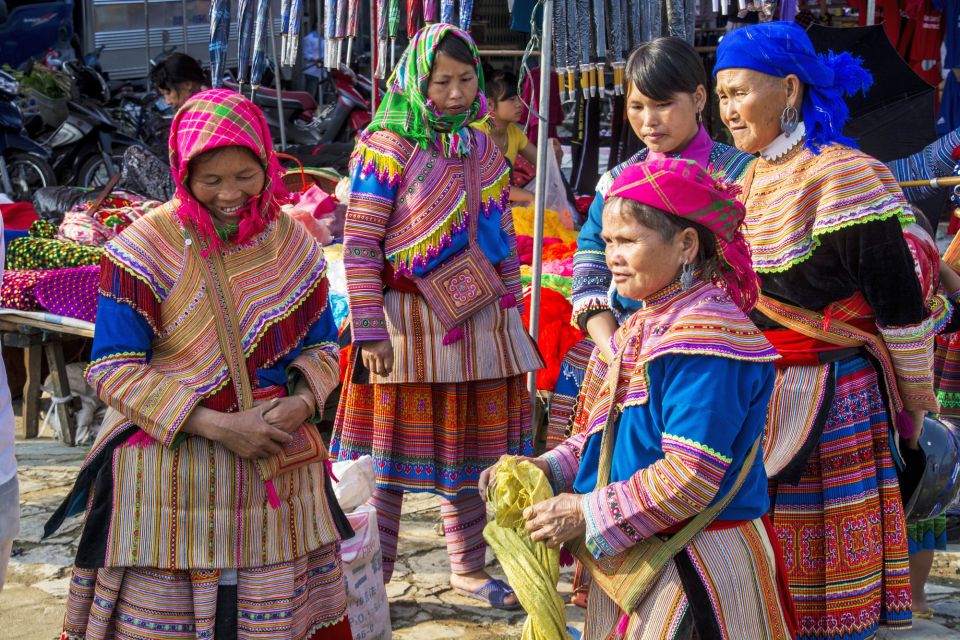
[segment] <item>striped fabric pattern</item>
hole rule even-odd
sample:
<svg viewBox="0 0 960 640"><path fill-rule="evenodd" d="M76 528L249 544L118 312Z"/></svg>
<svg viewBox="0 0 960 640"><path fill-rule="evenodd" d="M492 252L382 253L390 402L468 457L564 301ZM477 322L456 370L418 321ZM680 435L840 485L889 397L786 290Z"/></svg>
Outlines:
<svg viewBox="0 0 960 640"><path fill-rule="evenodd" d="M104 262L104 294L136 307L155 329L149 361L146 354L110 353L89 365L87 378L110 408L86 464L130 426L135 424L157 441L140 446L121 446L115 451L113 503L106 557L107 566L143 566L170 569L253 567L291 561L337 538L323 493L324 471L319 462L274 479L281 505L277 510L267 508L266 488L253 464L208 439L192 437L172 446L188 413L199 404L227 412L238 405L224 362L200 269L190 266L195 254L186 250L184 234L169 205L142 218L111 243L111 252ZM322 250L301 226L282 213L252 244L222 250L237 311L243 346L253 384L257 387L256 369L266 368L298 346L301 350L290 366L300 371L318 398L325 398L339 380L338 350L333 343L302 344L304 336L326 307L326 281Z"/></svg>
<svg viewBox="0 0 960 640"><path fill-rule="evenodd" d="M523 375L513 377L453 384L345 384L331 442L331 453L340 460L356 459L363 455L371 455L375 461L378 487L421 492L431 492L453 499L462 492L475 492L480 472L492 465L504 454L528 455L532 453L529 400ZM347 382L352 378L348 369Z"/></svg>
<svg viewBox="0 0 960 640"><path fill-rule="evenodd" d="M386 340L386 321L383 314L383 291L382 272L386 263L399 274L424 273L444 251L465 243L469 212L467 208L463 163L460 158L445 158L435 145L422 149L390 132L380 131L368 136L359 144L354 156L352 192L344 230L344 261L347 271L354 340ZM519 263L516 253L512 216L508 207L509 169L495 144L484 134L477 132L472 153L478 156L480 184L470 186L480 189L479 236L482 249L485 235L501 228L510 240L510 254L496 260L506 287L521 301Z"/></svg>
<svg viewBox="0 0 960 640"><path fill-rule="evenodd" d="M167 205L140 219L108 245L101 293L135 308L153 327L155 335L149 367L143 354L113 354L91 363L87 371L87 379L109 405L126 416L126 422L112 418L100 432L98 442L105 442L113 431L134 423L168 447L190 411L202 401L224 411L237 405L219 344L200 269L191 267L192 254L186 251L184 233ZM231 278L230 285L239 316L242 343L251 372L270 365L294 346L325 307L325 265L322 250L299 224L283 214L267 228L256 243L224 251L224 261ZM317 374L312 376L316 391L329 392L330 382L320 383L330 375L328 360L339 361L334 345L302 355L303 370L310 368L309 361L319 363ZM302 335L286 336L286 348L275 333L293 318L303 325L292 329ZM269 272L264 265L276 265Z"/></svg>
<svg viewBox="0 0 960 640"><path fill-rule="evenodd" d="M938 402L941 408L940 412L942 416L954 418L960 417L960 333L953 333L948 335L938 336L936 340L935 365L935 385Z"/></svg>
<svg viewBox="0 0 960 640"><path fill-rule="evenodd" d="M591 208L590 216L595 219L596 235L587 242L582 232L578 240L578 250L574 256L573 292L572 297L573 307L572 322L574 326L581 327L587 315L595 311L610 309L608 297L612 276L606 264L602 241L599 236L600 218L602 203L614 181L626 167L642 162L647 159L648 149L642 149L635 155L604 174L598 181L594 203ZM719 180L730 183L740 183L753 157L723 143L714 142L709 158L707 171Z"/></svg>
<svg viewBox="0 0 960 640"><path fill-rule="evenodd" d="M896 473L890 453L890 426L873 367L859 355L830 365L835 368L836 386L835 398L819 441L797 485L771 483L772 515L781 547L800 626L800 639L868 640L875 637L880 624L900 629L910 625L911 594L909 581L907 533Z"/></svg>
<svg viewBox="0 0 960 640"><path fill-rule="evenodd" d="M827 395L827 386L830 370L829 365L816 366L794 366L776 369L776 377L769 407L769 414L763 444L764 464L768 477L775 477L793 460L810 436Z"/></svg>
<svg viewBox="0 0 960 640"><path fill-rule="evenodd" d="M840 145L825 147L816 156L807 147L798 147L794 155L779 164L759 159L746 204L747 211L745 234L752 251L754 268L759 273L773 273L785 271L809 258L817 247L821 236L856 224L897 217L905 227L913 220L896 180L882 163L858 150Z"/></svg>
<svg viewBox="0 0 960 640"><path fill-rule="evenodd" d="M90 640L120 638L143 640L182 640L214 637L220 570L167 570L144 568L119 568L87 569L74 568L67 603L62 640ZM345 640L350 637L346 614L346 599L338 543L330 543L294 561L253 569L242 569L238 572L237 593L237 638L247 640L297 640L308 639Z"/></svg>
<svg viewBox="0 0 960 640"><path fill-rule="evenodd" d="M596 347L595 343L587 337L572 346L562 360L559 378L550 402L547 437L547 450L551 449L571 435L575 408L591 357Z"/></svg>
<svg viewBox="0 0 960 640"><path fill-rule="evenodd" d="M905 409L911 410L940 411L933 385L935 331L934 327L935 317L930 317L917 325L902 327L880 328L880 334L890 354L901 398Z"/></svg>
<svg viewBox="0 0 960 640"><path fill-rule="evenodd" d="M696 606L707 606L710 610L697 612L703 617L713 617L718 635L709 637L719 640L759 639L770 640L793 640L779 602L776 574L776 558L762 520L752 520L734 528L701 531L682 553L691 562L696 572L698 585L685 584L676 562L670 562L635 612L630 617L624 638L630 640L674 640L682 628L691 622L693 604L687 597L687 588L695 589L707 602L697 602ZM600 589L592 588L589 597L585 637L589 637L595 620L613 620L614 625L621 614Z"/></svg>
<svg viewBox="0 0 960 640"><path fill-rule="evenodd" d="M390 289L384 294L383 301L389 337L394 348L394 366L392 372L385 376L371 375L371 381L381 384L404 383L459 383L475 380L486 380L504 378L539 369L543 363L525 327L516 308L503 309L497 302L485 307L463 323L465 338L446 346L442 341L447 331L421 295Z"/></svg>

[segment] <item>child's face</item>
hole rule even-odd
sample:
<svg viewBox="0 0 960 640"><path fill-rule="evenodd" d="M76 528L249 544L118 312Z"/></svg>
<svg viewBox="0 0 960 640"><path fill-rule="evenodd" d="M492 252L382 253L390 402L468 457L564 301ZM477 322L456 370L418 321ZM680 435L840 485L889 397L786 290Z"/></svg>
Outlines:
<svg viewBox="0 0 960 640"><path fill-rule="evenodd" d="M513 97L502 99L494 103L494 117L498 120L505 122L511 122L515 123L520 121L522 113L522 103L518 95Z"/></svg>

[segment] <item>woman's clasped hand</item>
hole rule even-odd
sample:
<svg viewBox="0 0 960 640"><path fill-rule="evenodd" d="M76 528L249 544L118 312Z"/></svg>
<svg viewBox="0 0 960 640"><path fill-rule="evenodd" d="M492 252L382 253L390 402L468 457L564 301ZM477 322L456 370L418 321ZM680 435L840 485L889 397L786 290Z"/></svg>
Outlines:
<svg viewBox="0 0 960 640"><path fill-rule="evenodd" d="M217 428L219 435L216 440L241 457L250 459L268 457L280 453L283 446L291 442L293 438L292 434L311 416L310 406L297 395L265 401L248 410L235 413L223 414Z"/></svg>

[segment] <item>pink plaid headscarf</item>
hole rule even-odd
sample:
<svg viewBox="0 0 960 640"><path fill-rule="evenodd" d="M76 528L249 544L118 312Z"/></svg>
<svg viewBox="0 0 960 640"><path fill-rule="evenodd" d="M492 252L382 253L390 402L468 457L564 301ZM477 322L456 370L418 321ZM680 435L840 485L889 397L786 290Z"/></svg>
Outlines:
<svg viewBox="0 0 960 640"><path fill-rule="evenodd" d="M207 150L237 145L250 149L261 162L266 174L265 188L239 216L239 231L229 239L236 244L245 244L277 217L281 205L290 198L282 180L283 170L274 152L268 126L261 109L240 94L226 89L212 89L195 94L181 108L176 115L170 129L169 144L172 173L176 186L176 197L181 201L177 213L182 223L192 222L209 244L209 250L222 246L209 212L194 198L187 185L188 167L191 160Z"/></svg>
<svg viewBox="0 0 960 640"><path fill-rule="evenodd" d="M725 289L737 305L746 313L753 309L759 295L760 281L752 267L751 254L741 230L745 215L745 208L736 198L740 188L719 182L697 163L692 160L664 158L633 165L624 170L614 182L608 196L629 199L648 205L670 215L678 216L699 224L712 232L716 236L719 261L718 285Z"/></svg>

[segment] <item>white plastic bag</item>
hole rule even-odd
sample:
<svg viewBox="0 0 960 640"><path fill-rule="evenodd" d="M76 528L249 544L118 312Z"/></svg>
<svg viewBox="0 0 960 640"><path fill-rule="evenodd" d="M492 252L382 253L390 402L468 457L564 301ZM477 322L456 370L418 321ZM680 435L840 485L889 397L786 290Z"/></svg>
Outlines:
<svg viewBox="0 0 960 640"><path fill-rule="evenodd" d="M578 221L579 217L574 205L567 198L567 191L552 144L548 140L548 150L546 154L546 160L543 167L538 169L546 172L545 191L545 209L555 211L558 215L560 222L569 229L579 229Z"/></svg>
<svg viewBox="0 0 960 640"><path fill-rule="evenodd" d="M354 537L344 541L341 546L344 579L347 593L348 613L353 640L390 640L392 636L389 606L382 574L382 557L377 525L376 509L369 505L362 505L347 516L355 533Z"/></svg>
<svg viewBox="0 0 960 640"><path fill-rule="evenodd" d="M375 465L371 456L367 455L361 457L356 460L342 461L333 464L333 476L338 479L333 482L334 492L338 502L345 513L349 513L369 500L375 487Z"/></svg>

